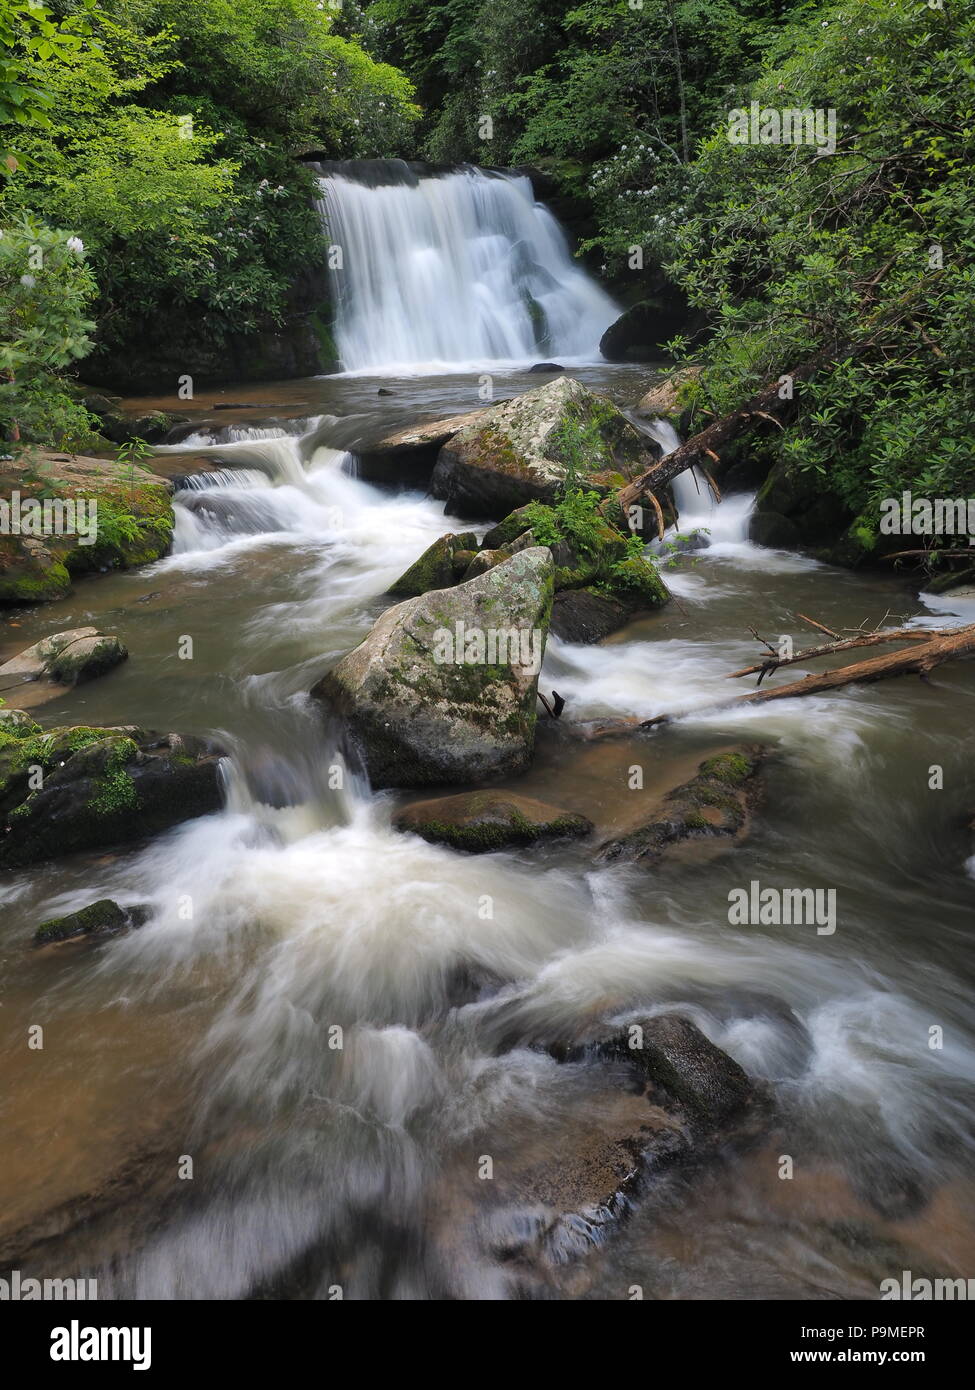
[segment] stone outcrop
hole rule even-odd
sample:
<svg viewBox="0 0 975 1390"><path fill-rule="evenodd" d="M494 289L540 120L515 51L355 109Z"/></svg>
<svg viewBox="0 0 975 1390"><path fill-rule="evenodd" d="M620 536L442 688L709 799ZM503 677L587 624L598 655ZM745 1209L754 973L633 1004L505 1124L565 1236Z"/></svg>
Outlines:
<svg viewBox="0 0 975 1390"><path fill-rule="evenodd" d="M537 681L551 613L554 565L548 549L534 546L478 577L451 589L435 590L395 606L382 615L368 636L320 681L311 692L337 719L375 788L455 784L497 778L525 770L531 761L535 738Z"/></svg>

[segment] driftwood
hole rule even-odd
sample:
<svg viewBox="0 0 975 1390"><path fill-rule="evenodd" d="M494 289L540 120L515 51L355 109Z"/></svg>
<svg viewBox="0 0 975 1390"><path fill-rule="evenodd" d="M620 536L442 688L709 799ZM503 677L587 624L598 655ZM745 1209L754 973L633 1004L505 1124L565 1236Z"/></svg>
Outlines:
<svg viewBox="0 0 975 1390"><path fill-rule="evenodd" d="M893 629L885 631L868 633L796 652L791 657L780 657L774 654L762 661L729 674L728 679L735 679L760 672L764 676L770 674L779 667L795 664L848 650L892 642L909 641L929 641L933 635L946 636L959 631L955 629L923 630L917 629Z"/></svg>
<svg viewBox="0 0 975 1390"><path fill-rule="evenodd" d="M752 704L821 693L852 684L868 683L898 675L915 674L925 677L930 671L947 660L966 656L975 652L975 624L964 627L920 634L916 644L903 651L887 654L826 672L810 675L801 680L777 687L757 689L732 701L732 705ZM664 724L683 716L676 714L660 716L641 722L640 727L646 729ZM869 638L884 636L886 634L869 634ZM870 645L869 639L855 645Z"/></svg>

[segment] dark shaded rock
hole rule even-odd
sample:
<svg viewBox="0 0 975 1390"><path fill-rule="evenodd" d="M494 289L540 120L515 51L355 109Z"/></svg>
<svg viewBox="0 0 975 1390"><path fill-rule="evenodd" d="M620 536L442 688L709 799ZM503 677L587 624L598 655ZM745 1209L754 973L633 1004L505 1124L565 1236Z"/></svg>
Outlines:
<svg viewBox="0 0 975 1390"><path fill-rule="evenodd" d="M751 1103L755 1096L754 1086L747 1074L735 1061L713 1043L687 1018L673 1013L638 1021L613 1037L597 1044L598 1050L605 1055L629 1062L646 1081L662 1088L679 1103L693 1121L711 1128L721 1126Z"/></svg>
<svg viewBox="0 0 975 1390"><path fill-rule="evenodd" d="M132 727L96 728L81 726L59 728L45 733L4 725L0 729L0 868L12 868L79 850L102 848L141 839L197 816L218 811L224 802L219 767L222 751L208 740L175 734L159 735Z"/></svg>
<svg viewBox="0 0 975 1390"><path fill-rule="evenodd" d="M150 909L140 905L123 908L112 900L104 899L63 917L48 920L39 926L33 936L34 945L41 946L84 937L93 939L114 935L126 930L144 925L150 914Z"/></svg>
<svg viewBox="0 0 975 1390"><path fill-rule="evenodd" d="M757 799L756 775L764 755L764 749L747 746L710 757L702 762L695 778L670 792L654 820L625 835L605 843L598 852L597 862L601 864L639 862L652 863L670 846L687 839L742 838L748 827L751 808Z"/></svg>
<svg viewBox="0 0 975 1390"><path fill-rule="evenodd" d="M441 448L429 485L433 496L444 499L449 511L464 516L498 518L532 500L552 503L565 486L582 486L604 492L619 488L652 463L646 440L609 400L594 393L574 379L562 375L546 385L490 408L451 437Z"/></svg>
<svg viewBox="0 0 975 1390"><path fill-rule="evenodd" d="M456 567L454 561L457 552L468 553L476 550L477 540L473 532L460 533L447 533L431 544L425 552L390 587L388 591L391 595L402 597L418 596L431 590L452 587L456 582Z"/></svg>
<svg viewBox="0 0 975 1390"><path fill-rule="evenodd" d="M514 793L502 791L475 791L411 804L395 814L393 823L397 829L414 833L429 841L472 852L481 852L529 844L554 838L583 836L592 832L593 825L587 818Z"/></svg>
<svg viewBox="0 0 975 1390"><path fill-rule="evenodd" d="M668 304L662 298L644 299L626 309L601 337L599 348L604 358L611 362L648 362L659 361L666 356L664 345L684 328L686 320L686 304Z"/></svg>
<svg viewBox="0 0 975 1390"><path fill-rule="evenodd" d="M535 740L537 681L549 623L553 592L553 562L548 550L539 547L523 551L475 579L449 589L434 590L394 606L381 616L367 637L311 690L341 724L353 755L360 760L375 788L465 783L506 776L525 770L531 760Z"/></svg>
<svg viewBox="0 0 975 1390"><path fill-rule="evenodd" d="M529 374L558 373L563 372L564 368L559 364L549 362L535 363L529 370Z"/></svg>
<svg viewBox="0 0 975 1390"><path fill-rule="evenodd" d="M749 523L749 537L755 544L771 548L794 549L801 547L802 539L799 529L794 522L778 513L768 511L754 514Z"/></svg>
<svg viewBox="0 0 975 1390"><path fill-rule="evenodd" d="M597 643L621 628L630 620L631 610L617 598L586 588L559 591L555 596L550 630L563 641L582 645Z"/></svg>
<svg viewBox="0 0 975 1390"><path fill-rule="evenodd" d="M349 442L349 448L356 456L358 476L369 482L402 487L426 487L429 483L441 447L461 429L485 413L479 410L451 417L437 417L416 422L405 428L354 438Z"/></svg>

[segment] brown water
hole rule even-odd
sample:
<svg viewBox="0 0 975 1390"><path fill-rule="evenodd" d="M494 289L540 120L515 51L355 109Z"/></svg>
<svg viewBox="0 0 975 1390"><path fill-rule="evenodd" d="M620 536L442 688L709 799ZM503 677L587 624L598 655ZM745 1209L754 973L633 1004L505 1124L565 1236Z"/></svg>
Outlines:
<svg viewBox="0 0 975 1390"><path fill-rule="evenodd" d="M269 415L343 416L299 436L188 444L170 471L208 467L250 470L205 492L179 494L176 553L151 569L80 582L70 599L18 614L4 636L4 652L84 622L121 635L132 655L111 675L38 708L41 723L116 723L221 734L230 750L227 809L123 853L68 858L3 880L2 1262L65 1275L94 1269L107 1293L165 1297L325 1296L338 1283L350 1298L506 1297L511 1273L444 1216L468 1209L471 1155L558 1155L584 1134L627 1125L629 1099L582 1068L561 1066L517 1038L567 1036L593 1016L679 1008L776 1092L779 1113L769 1140L700 1170L662 1176L625 1226L588 1258L552 1272L536 1296L618 1299L635 1283L655 1298L873 1298L888 1275L972 1276L975 1250L971 1174L973 1038L970 871L972 666L748 710L713 709L730 691L725 675L756 657L750 630L815 641L799 611L839 629L885 618L950 623L894 578L852 575L743 541L747 504L731 497L711 518L713 548L667 574L679 601L594 649L550 642L540 687L567 697L565 719L691 711L653 736L587 744L543 724L535 765L517 788L591 816L598 838L520 854L463 857L391 831L394 795L373 796L352 776L330 789L328 769L337 764L304 693L372 624L387 584L454 520L422 495L380 491L349 476L344 450L354 432L478 406L476 377L387 383L334 378L227 390L224 399L274 403L274 410L211 412L212 396L181 409L219 427L255 428ZM708 752L745 742L770 745L765 797L746 843L719 855L678 856L654 869L592 867L600 837L638 823ZM751 883L837 890L837 928L729 925L728 893ZM29 948L36 923L104 896L153 906L142 930L98 947ZM647 374L606 368L575 373L632 402ZM525 374L495 383L498 397L539 383ZM44 1026L44 1050L27 1049L27 1028ZM931 765L943 765L945 790L928 790ZM642 792L628 789L633 764L646 768ZM781 1155L794 1158L794 1179L778 1178ZM185 1155L194 1159L192 1180L177 1176Z"/></svg>

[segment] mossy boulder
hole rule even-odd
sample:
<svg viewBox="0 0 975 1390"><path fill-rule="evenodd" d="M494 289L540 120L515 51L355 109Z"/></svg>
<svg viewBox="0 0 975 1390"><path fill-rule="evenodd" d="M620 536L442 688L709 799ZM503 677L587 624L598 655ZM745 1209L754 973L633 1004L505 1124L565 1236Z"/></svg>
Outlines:
<svg viewBox="0 0 975 1390"><path fill-rule="evenodd" d="M676 428L680 427L698 389L701 368L692 366L679 369L653 384L637 404L637 412L642 416L667 420Z"/></svg>
<svg viewBox="0 0 975 1390"><path fill-rule="evenodd" d="M756 779L766 751L760 747L747 746L715 755L702 762L695 778L669 792L655 818L638 828L601 846L596 861L601 864L641 862L647 864L656 861L667 849L681 841L719 838L741 840L747 831L751 810L758 798L759 788Z"/></svg>
<svg viewBox="0 0 975 1390"><path fill-rule="evenodd" d="M83 938L92 939L105 938L144 924L150 913L145 906L121 907L111 899L102 899L76 912L44 922L35 931L33 941L35 945L42 946Z"/></svg>
<svg viewBox="0 0 975 1390"><path fill-rule="evenodd" d="M0 692L9 692L22 684L45 680L60 686L72 686L97 677L112 669L127 658L129 652L116 635L99 633L93 626L52 634L28 648L0 667Z"/></svg>
<svg viewBox="0 0 975 1390"><path fill-rule="evenodd" d="M484 852L516 846L524 846L555 838L584 836L592 832L593 824L587 818L514 793L502 791L481 790L415 803L399 811L392 820L397 829L414 833L431 842L470 852Z"/></svg>
<svg viewBox="0 0 975 1390"><path fill-rule="evenodd" d="M0 604L27 604L60 599L70 592L73 577L88 572L142 565L159 559L170 550L173 532L172 483L135 464L121 466L109 460L31 450L15 463L0 466L0 498L19 496L19 533L0 534Z"/></svg>
<svg viewBox="0 0 975 1390"><path fill-rule="evenodd" d="M445 500L448 510L461 516L497 518L534 499L551 503L564 488L581 485L605 492L625 485L654 462L645 436L635 429L612 402L565 376L489 409L452 436L440 450L429 487L434 496Z"/></svg>
<svg viewBox="0 0 975 1390"><path fill-rule="evenodd" d="M389 588L388 592L392 595L406 598L420 595L434 589L441 589L453 586L459 577L454 557L459 553L468 554L476 550L478 540L473 532L460 533L448 533L434 541L423 553Z"/></svg>
<svg viewBox="0 0 975 1390"><path fill-rule="evenodd" d="M218 810L224 802L219 768L221 750L207 740L176 734L158 734L131 727L66 726L43 732L29 722L15 724L4 720L0 725L0 868L14 868L73 851L103 848L144 838L191 818Z"/></svg>
<svg viewBox="0 0 975 1390"><path fill-rule="evenodd" d="M535 739L537 683L552 607L554 566L548 549L537 547L520 552L483 575L452 588L433 591L395 606L382 615L366 639L325 675L311 691L344 732L350 751L363 765L374 788L466 783L507 776L525 770L531 761Z"/></svg>
<svg viewBox="0 0 975 1390"><path fill-rule="evenodd" d="M466 572L465 579L497 563L527 544L548 544L555 564L556 605L553 611L553 632L567 640L597 641L624 626L637 612L658 607L669 601L670 594L653 561L641 553L633 554L634 538L609 522L601 513L596 494L579 490L551 505L533 502L517 509L487 533L484 543L497 544L499 548L482 551L477 563ZM577 600L563 598L567 591L585 595Z"/></svg>

